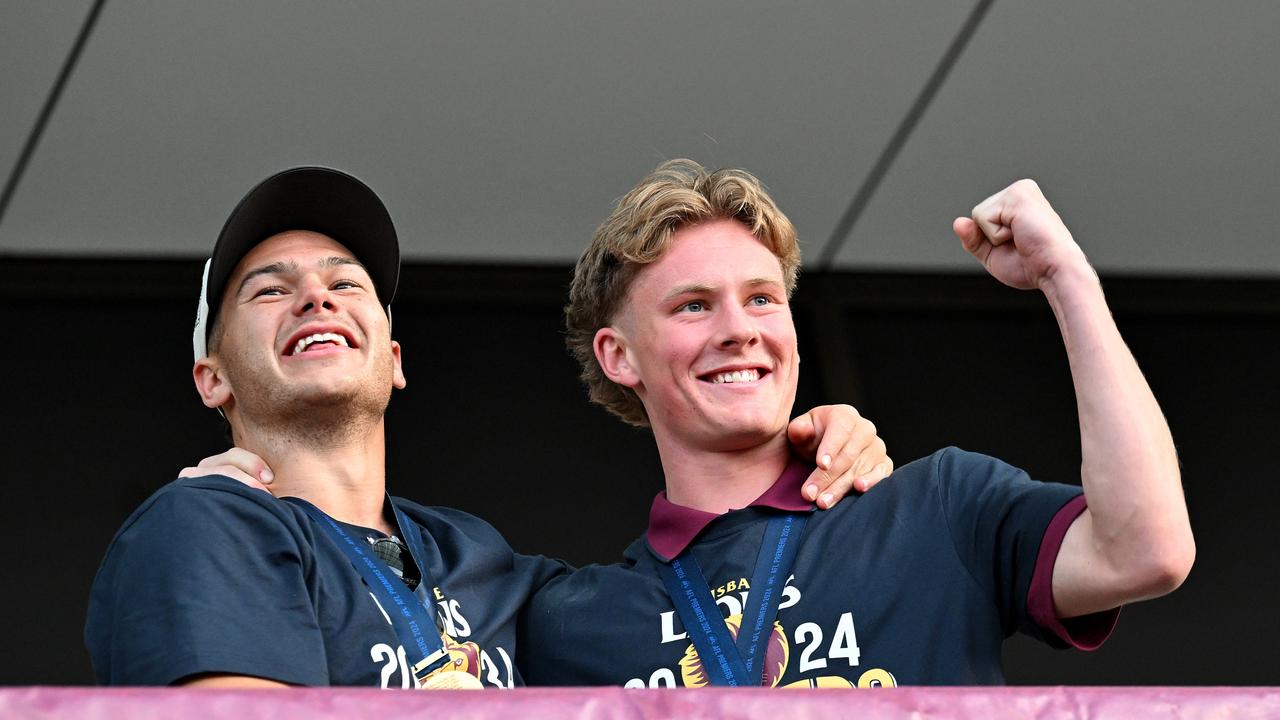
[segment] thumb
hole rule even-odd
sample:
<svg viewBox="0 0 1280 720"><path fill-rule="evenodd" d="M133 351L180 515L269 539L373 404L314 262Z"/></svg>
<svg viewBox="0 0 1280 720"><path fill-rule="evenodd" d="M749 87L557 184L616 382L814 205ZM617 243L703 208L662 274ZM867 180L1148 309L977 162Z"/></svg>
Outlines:
<svg viewBox="0 0 1280 720"><path fill-rule="evenodd" d="M966 251L985 264L987 257L993 247L974 220L966 217L958 217L953 222L953 231L960 240Z"/></svg>

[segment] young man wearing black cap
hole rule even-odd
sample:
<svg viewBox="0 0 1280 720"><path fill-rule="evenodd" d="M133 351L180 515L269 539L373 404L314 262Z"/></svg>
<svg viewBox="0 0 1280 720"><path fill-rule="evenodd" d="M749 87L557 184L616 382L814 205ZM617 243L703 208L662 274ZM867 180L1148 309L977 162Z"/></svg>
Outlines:
<svg viewBox="0 0 1280 720"><path fill-rule="evenodd" d="M1110 316L1096 274L1035 183L1023 180L987 199L953 226L964 245L1001 283L1045 293L1062 330L1078 399L1083 457L1081 487L1034 482L1026 474L993 458L949 448L899 469L886 484L817 515L799 491L809 466L791 455L784 440L785 421L795 396L800 360L789 304L800 260L794 229L755 177L740 170L709 171L688 160L665 163L628 193L600 226L577 266L566 313L569 345L579 359L593 399L629 423L651 427L661 457L667 491L654 499L648 532L628 549L624 565L590 567L551 581L533 599L520 635L518 663L532 685L852 687L989 684L1002 682L1001 643L1018 629L1056 644L1094 647L1107 637L1119 605L1168 593L1185 579L1195 553L1173 444L1159 408ZM1000 358L978 358L974 374L998 386Z"/></svg>
<svg viewBox="0 0 1280 720"><path fill-rule="evenodd" d="M398 344L390 337L390 306L398 279L399 253L393 224L383 204L363 182L327 168L297 168L272 176L249 193L228 219L206 269L194 338L194 381L205 404L224 413L237 446L271 462L276 498L222 476L183 479L160 490L131 516L113 541L93 586L85 635L99 680L107 684L160 685L175 683L222 686L342 685L394 687L512 687L522 681L514 665L515 619L531 592L567 569L561 562L515 554L491 526L465 513L389 498L385 491L384 412L393 389L405 387Z"/></svg>

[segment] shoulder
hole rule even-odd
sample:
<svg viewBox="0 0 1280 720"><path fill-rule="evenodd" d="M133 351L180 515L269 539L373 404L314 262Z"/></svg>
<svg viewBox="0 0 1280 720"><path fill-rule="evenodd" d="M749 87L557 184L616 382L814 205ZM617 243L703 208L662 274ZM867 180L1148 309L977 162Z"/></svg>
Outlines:
<svg viewBox="0 0 1280 720"><path fill-rule="evenodd" d="M601 597L612 593L629 594L637 583L659 582L656 568L657 562L642 535L626 548L623 561L615 563L593 564L578 567L557 577L535 596L535 603L545 610L573 601L592 605Z"/></svg>
<svg viewBox="0 0 1280 720"><path fill-rule="evenodd" d="M1023 473L1019 469L997 458L951 446L947 446L900 467L889 477L893 480L906 479L930 482L947 481L975 477L986 477L996 474L1014 474ZM893 484L890 479L885 485Z"/></svg>
<svg viewBox="0 0 1280 720"><path fill-rule="evenodd" d="M987 477L995 475L1026 475L1022 470L999 459L985 454L969 451L952 446L948 446L937 451L927 458L935 475L943 478L960 477Z"/></svg>
<svg viewBox="0 0 1280 720"><path fill-rule="evenodd" d="M316 565L316 556L300 517L290 504L221 476L178 480L157 491L134 512L112 541L91 588L84 635L100 682L115 684L165 684L189 675L214 671L258 676L296 683L325 683L325 669L312 660L323 657L323 647L317 641L314 612L282 612L281 607L310 608L312 588L308 579Z"/></svg>
<svg viewBox="0 0 1280 720"><path fill-rule="evenodd" d="M660 585L660 580L655 571L628 563L586 565L554 576L536 591L529 602L529 619L536 621L552 617L611 615L619 612L622 606L632 604L644 593L639 590L650 585ZM547 631L556 626L538 626L535 630Z"/></svg>
<svg viewBox="0 0 1280 720"><path fill-rule="evenodd" d="M899 467L889 476L863 495L847 499L828 510L817 513L814 517L823 527L857 527L857 532L863 532L862 524L877 527L888 525L917 527L922 523L935 523L959 508L976 507L1016 488L1025 489L1038 484L1028 478L1024 472L993 457L953 447L946 447Z"/></svg>
<svg viewBox="0 0 1280 720"><path fill-rule="evenodd" d="M148 512L152 507L179 508L191 506L201 506L214 507L252 505L267 507L278 505L280 501L264 491L249 487L240 482L221 475L210 475L193 478L181 478L173 481L158 490L143 503L134 514L135 516Z"/></svg>
<svg viewBox="0 0 1280 720"><path fill-rule="evenodd" d="M514 563L516 554L504 537L489 523L480 518L460 510L444 507L420 505L397 497L392 499L398 509L421 529L431 545L437 548L442 558L451 563L479 564L476 567L488 567L487 563L495 562L505 566Z"/></svg>
<svg viewBox="0 0 1280 720"><path fill-rule="evenodd" d="M940 497L945 504L955 498L970 498L974 501L1021 504L1036 497L1059 505L1082 491L1078 485L1055 482L1044 482L1034 479L1025 470L993 457L948 446L929 457L933 467L932 474Z"/></svg>
<svg viewBox="0 0 1280 720"><path fill-rule="evenodd" d="M867 505L903 502L917 505L922 502L931 502L935 499L941 486L990 476L995 468L1004 467L1014 472L1018 471L994 458L953 447L946 447L896 468L893 473L864 494L856 498L857 502L841 502L824 514L829 514L835 511L852 512L856 505L864 505L860 510L864 512L869 509Z"/></svg>
<svg viewBox="0 0 1280 720"><path fill-rule="evenodd" d="M195 520L208 519L203 513L210 513L215 516L230 515L255 515L266 514L285 518L294 517L296 511L287 504L264 491L252 488L225 476L212 475L194 478L184 478L176 480L163 487L143 502L124 524L122 531L146 517L162 514L172 517L179 516Z"/></svg>
<svg viewBox="0 0 1280 720"><path fill-rule="evenodd" d="M295 537L300 529L296 509L263 491L250 488L237 481L221 476L177 479L161 488L138 507L118 530L107 551L108 559L126 548L157 541L169 546L196 546L220 543L229 537L237 537L236 546L254 547L256 541L274 535ZM222 551L231 550L223 545Z"/></svg>
<svg viewBox="0 0 1280 720"><path fill-rule="evenodd" d="M426 506L396 496L393 500L396 507L402 511L412 520L432 533L432 535L453 533L478 539L502 539L501 534L488 522L467 512L443 506Z"/></svg>
<svg viewBox="0 0 1280 720"><path fill-rule="evenodd" d="M906 491L918 486L944 494L956 488L980 488L995 483L999 484L1032 482L1024 471L997 458L951 446L947 446L901 467L877 487L899 488Z"/></svg>

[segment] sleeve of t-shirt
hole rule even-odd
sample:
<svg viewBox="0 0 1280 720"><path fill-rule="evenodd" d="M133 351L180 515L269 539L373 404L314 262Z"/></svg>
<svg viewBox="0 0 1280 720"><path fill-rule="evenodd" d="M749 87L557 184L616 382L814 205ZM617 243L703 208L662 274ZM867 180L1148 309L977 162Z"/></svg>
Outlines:
<svg viewBox="0 0 1280 720"><path fill-rule="evenodd" d="M94 583L85 635L100 682L113 685L166 685L198 673L225 673L255 676L292 684L321 685L329 682L324 647L305 577L311 557L302 553L298 538L289 528L287 512L270 506L274 499L220 478L204 478L179 482L162 490L140 509L116 536Z"/></svg>
<svg viewBox="0 0 1280 720"><path fill-rule="evenodd" d="M1083 643L1077 643L1070 629L1053 618L1051 586L1043 586L1047 566L1040 562L1042 549L1046 550L1048 578L1052 576L1052 562L1068 525L1083 508L1081 487L1033 480L1021 470L991 457L949 448L934 456L936 487L955 551L978 585L990 590L1006 636L1019 630L1060 648L1073 644L1087 646L1095 638L1094 647L1106 636L1094 638L1097 618L1075 622L1083 629ZM1040 582L1036 608L1030 607L1029 594L1039 566ZM1045 590L1050 614L1044 615ZM1108 631L1114 618L1102 620Z"/></svg>
<svg viewBox="0 0 1280 720"><path fill-rule="evenodd" d="M515 566L520 569L520 574L529 578L528 584L530 597L552 580L559 577L568 575L574 572L575 568L564 560L551 558L540 555L525 555L517 553L515 557ZM525 606L529 604L527 600Z"/></svg>
<svg viewBox="0 0 1280 720"><path fill-rule="evenodd" d="M1061 508L1054 516L1044 534L1027 597L1028 612L1036 625L1048 631L1065 645L1084 650L1094 650L1102 645L1114 629L1120 612L1120 608L1064 619L1057 616L1054 604L1052 581L1055 564L1064 538L1073 521L1085 510L1087 505L1084 495L1078 495Z"/></svg>

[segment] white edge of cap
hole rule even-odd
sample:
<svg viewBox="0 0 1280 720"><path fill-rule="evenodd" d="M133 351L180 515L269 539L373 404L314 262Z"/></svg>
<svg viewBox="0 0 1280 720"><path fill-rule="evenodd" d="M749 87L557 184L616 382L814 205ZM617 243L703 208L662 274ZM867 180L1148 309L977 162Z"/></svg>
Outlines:
<svg viewBox="0 0 1280 720"><path fill-rule="evenodd" d="M208 298L207 299L209 276L212 260L211 257L205 264L202 282L201 292L198 304L195 326L193 332L193 342L194 360L199 361L207 356L207 324L209 315Z"/></svg>

